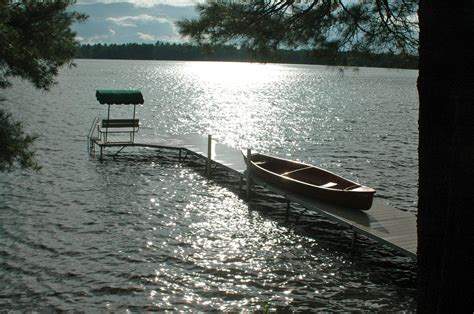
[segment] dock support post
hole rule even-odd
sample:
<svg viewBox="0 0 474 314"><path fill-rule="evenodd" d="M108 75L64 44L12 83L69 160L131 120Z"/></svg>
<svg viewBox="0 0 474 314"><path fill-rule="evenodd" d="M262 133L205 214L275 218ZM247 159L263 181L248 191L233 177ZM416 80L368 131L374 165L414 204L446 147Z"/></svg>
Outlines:
<svg viewBox="0 0 474 314"><path fill-rule="evenodd" d="M207 177L210 178L211 176L211 172L212 150L212 135L208 135L208 143L207 160L206 169Z"/></svg>
<svg viewBox="0 0 474 314"><path fill-rule="evenodd" d="M351 256L354 252L356 242L357 234L357 233L351 225L352 236L351 247Z"/></svg>
<svg viewBox="0 0 474 314"><path fill-rule="evenodd" d="M179 151L178 160L180 164L181 162L181 149L180 147Z"/></svg>
<svg viewBox="0 0 474 314"><path fill-rule="evenodd" d="M246 162L246 166L247 168L245 174L246 172L246 195L247 199L250 199L251 189L251 184L250 167L249 167L251 160L251 150L249 147L247 150Z"/></svg>
<svg viewBox="0 0 474 314"><path fill-rule="evenodd" d="M287 203L286 210L286 214L285 221L288 221L289 217L290 205L290 200L288 199L286 199Z"/></svg>

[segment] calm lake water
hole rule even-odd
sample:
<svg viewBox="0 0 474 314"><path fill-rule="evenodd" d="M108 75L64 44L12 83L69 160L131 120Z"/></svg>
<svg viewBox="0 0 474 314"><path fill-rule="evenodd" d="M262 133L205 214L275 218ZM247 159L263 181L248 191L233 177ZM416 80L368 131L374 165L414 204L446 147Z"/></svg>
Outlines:
<svg viewBox="0 0 474 314"><path fill-rule="evenodd" d="M95 99L95 89L141 89L146 105L137 108L142 134L210 134L231 146L265 152L318 165L375 188L378 196L397 209L416 212L418 117L416 83L417 71L358 68L341 69L321 66L234 63L77 60L78 67L61 71L57 85L48 93L34 90L27 82L15 81L14 87L0 93L7 100L0 103L24 123L26 129L39 135L36 145L38 159L43 168L39 173L20 171L0 174L0 310L32 310L143 311L147 310L224 311L279 309L302 311L358 311L415 310L416 272L414 261L368 239L359 237L355 254L350 254L351 232L297 205L293 209L289 221L285 221L285 204L281 198L262 191L248 203L239 196L238 178L218 168L212 180L206 180L202 161L194 158L180 165L175 151L127 148L116 160L109 158L102 162L87 157L86 135L94 117L106 115L106 106L99 105ZM131 114L128 107L113 112L117 116Z"/></svg>

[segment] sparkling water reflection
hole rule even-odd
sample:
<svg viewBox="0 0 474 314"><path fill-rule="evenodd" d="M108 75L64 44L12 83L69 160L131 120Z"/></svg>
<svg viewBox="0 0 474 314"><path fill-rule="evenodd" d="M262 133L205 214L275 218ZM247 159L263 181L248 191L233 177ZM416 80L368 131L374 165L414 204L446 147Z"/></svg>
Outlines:
<svg viewBox="0 0 474 314"><path fill-rule="evenodd" d="M94 90L100 88L135 88L144 91L146 104L138 109L142 125L140 132L149 134L198 132L212 134L230 145L258 149L320 165L375 187L379 195L398 208L414 211L416 190L416 115L415 72L374 69L347 70L342 73L329 68L312 66L175 62L85 61L78 61L78 68L61 72L58 85L48 95L35 91L25 83L16 82L15 89L6 91L2 107L8 107L29 129L41 134L37 144L38 157L43 167L41 173L21 172L2 174L0 180L0 308L8 310L169 310L198 311L278 308L292 310L343 311L413 310L415 302L415 263L367 239L360 240L355 255L350 256L350 232L332 222L296 206L289 221L285 222L285 204L279 196L261 192L249 203L239 198L238 179L218 168L210 182L203 177L202 161L192 159L178 165L176 152L145 149L132 150L102 163L86 157L85 136L92 118L105 112L94 100Z"/></svg>

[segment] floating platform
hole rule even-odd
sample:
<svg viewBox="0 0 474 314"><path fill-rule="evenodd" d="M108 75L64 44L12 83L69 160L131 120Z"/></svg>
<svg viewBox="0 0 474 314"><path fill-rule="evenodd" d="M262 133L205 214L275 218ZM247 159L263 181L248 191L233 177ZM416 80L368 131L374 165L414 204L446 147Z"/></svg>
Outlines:
<svg viewBox="0 0 474 314"><path fill-rule="evenodd" d="M405 255L415 258L417 249L417 237L416 216L410 213L399 210L387 205L380 199L375 197L371 208L367 211L353 210L303 197L293 193L289 193L278 187L270 185L256 177L248 177L246 171L247 167L240 150L217 142L209 136L207 138L198 134L178 135L162 135L150 137L144 137L137 134L133 142L121 142L119 137L109 135L107 142L103 142L99 138L89 137L89 149L95 151L95 146L99 147L101 159L104 150L109 147L141 147L175 149L179 151L180 157L183 152L193 154L208 160L207 165L208 175L211 170L211 163L217 164L238 175L242 180L251 181L247 186L251 188L252 184L260 184L272 192L281 195L287 200L288 210L291 202L297 203L306 208L317 212L351 229L354 233L353 241L355 241L355 236L359 233L391 247Z"/></svg>

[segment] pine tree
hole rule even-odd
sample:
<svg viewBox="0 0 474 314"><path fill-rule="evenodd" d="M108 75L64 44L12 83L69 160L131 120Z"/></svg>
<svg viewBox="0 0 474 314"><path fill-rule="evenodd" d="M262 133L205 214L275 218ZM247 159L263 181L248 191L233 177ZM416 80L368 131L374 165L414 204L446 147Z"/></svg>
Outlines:
<svg viewBox="0 0 474 314"><path fill-rule="evenodd" d="M0 1L0 88L6 88L11 86L10 77L19 77L29 81L38 89L48 90L55 83L54 79L60 67L64 65L73 66L72 60L76 54L77 44L75 40L75 34L70 28L72 23L84 21L87 16L67 10L73 2L69 1ZM9 170L17 167L38 169L37 163L34 159L34 152L31 145L36 137L24 134L21 123L14 121L8 113L0 108L0 167L0 171Z"/></svg>

